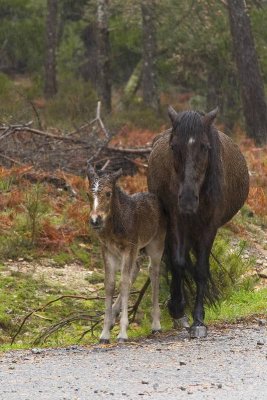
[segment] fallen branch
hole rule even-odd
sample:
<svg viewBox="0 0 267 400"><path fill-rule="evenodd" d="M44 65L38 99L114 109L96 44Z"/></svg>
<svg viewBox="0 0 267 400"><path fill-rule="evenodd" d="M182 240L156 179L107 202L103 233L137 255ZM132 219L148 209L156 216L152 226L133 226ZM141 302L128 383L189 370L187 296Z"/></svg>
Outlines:
<svg viewBox="0 0 267 400"><path fill-rule="evenodd" d="M1 153L0 152L0 157L10 162L11 162L20 166L23 166L26 165L10 157L6 156Z"/></svg>
<svg viewBox="0 0 267 400"><path fill-rule="evenodd" d="M26 315L22 321L22 322L14 336L13 336L11 341L11 345L13 344L17 336L18 336L26 322L31 316L37 312L43 311L50 305L65 298L70 298L86 300L98 300L105 299L105 298L97 296L90 298L82 296L72 295L63 295L59 297L50 301L42 306L37 308L33 310L28 314Z"/></svg>
<svg viewBox="0 0 267 400"><path fill-rule="evenodd" d="M102 102L98 101L97 105L96 120L99 124L101 128L105 134L107 138L110 138L110 134L109 133L105 127L100 115L101 107L101 103Z"/></svg>
<svg viewBox="0 0 267 400"><path fill-rule="evenodd" d="M104 318L100 318L104 315L104 312L95 310L91 314L87 313L83 313L72 315L61 320L55 324L45 330L34 342L34 344L40 343L40 341L45 340L53 333L61 329L65 326L72 322L79 320L88 320L93 323L90 329L83 333L79 340L80 340L89 332L93 333L94 328L102 322ZM23 327L29 318L33 315L37 315L40 319L42 317L36 313L43 311L48 307L54 303L62 300L68 298L90 301L105 300L105 297L99 296L88 297L76 295L64 295L52 300L45 304L33 310L24 317L17 331L11 340L11 345L13 345L17 337L20 333ZM140 291L132 291L130 295L138 294L138 297L135 303L129 310L129 316L131 316L130 322L134 321L138 308L150 283L150 279L149 277L143 286ZM113 296L114 300L117 296ZM43 317L45 319L49 318Z"/></svg>
<svg viewBox="0 0 267 400"><path fill-rule="evenodd" d="M16 132L27 131L38 135L56 140L59 140L71 142L77 144L88 144L84 141L79 139L72 138L68 136L59 135L55 135L51 133L46 132L33 128L32 128L28 125L33 122L31 121L30 123L19 125L12 125L8 126L4 125L0 126L0 130L4 130L4 131L8 129L10 130L9 134L12 133ZM2 139L7 136L2 135L1 134L0 139L1 141Z"/></svg>
<svg viewBox="0 0 267 400"><path fill-rule="evenodd" d="M101 103L99 100L97 104L96 116L94 119L84 124L75 130L66 134L70 136L75 134L79 132L85 128L96 123L97 122L107 138L110 138L111 135L110 134L106 128L101 118L100 112L101 110Z"/></svg>
<svg viewBox="0 0 267 400"><path fill-rule="evenodd" d="M148 165L140 162L141 161L137 161L125 156L124 158L128 161L132 163L138 167L147 168L148 168Z"/></svg>
<svg viewBox="0 0 267 400"><path fill-rule="evenodd" d="M133 322L135 319L136 314L139 306L143 298L145 293L149 286L151 281L150 282L150 278L147 278L147 279L145 283L141 289L138 296L137 300L129 313L129 314L131 317L130 322Z"/></svg>
<svg viewBox="0 0 267 400"><path fill-rule="evenodd" d="M97 315L96 316L82 313L80 314L76 314L63 319L54 325L46 329L33 343L35 345L40 344L40 343L45 341L50 335L62 329L69 324L75 321L84 320L94 321L96 317L97 319L96 323L98 324L102 321L98 319L100 315L101 317L104 313Z"/></svg>
<svg viewBox="0 0 267 400"><path fill-rule="evenodd" d="M118 148L110 146L109 145L108 149L113 151L116 152L126 153L137 154L148 154L150 153L152 149L151 147L141 148Z"/></svg>

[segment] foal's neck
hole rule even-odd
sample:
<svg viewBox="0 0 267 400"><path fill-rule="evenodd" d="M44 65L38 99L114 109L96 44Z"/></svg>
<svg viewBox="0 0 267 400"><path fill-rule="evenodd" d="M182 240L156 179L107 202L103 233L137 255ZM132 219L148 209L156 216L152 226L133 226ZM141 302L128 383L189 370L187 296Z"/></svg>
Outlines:
<svg viewBox="0 0 267 400"><path fill-rule="evenodd" d="M127 220L130 216L128 211L129 197L122 189L117 186L115 186L112 200L111 211L109 221L112 226L112 230L113 234L118 235L125 235L127 234L126 227Z"/></svg>

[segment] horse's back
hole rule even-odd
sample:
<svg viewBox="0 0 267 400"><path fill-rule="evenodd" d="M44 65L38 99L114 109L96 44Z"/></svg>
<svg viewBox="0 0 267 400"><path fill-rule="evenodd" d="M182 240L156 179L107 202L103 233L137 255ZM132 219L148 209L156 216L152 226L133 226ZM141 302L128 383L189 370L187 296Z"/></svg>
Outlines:
<svg viewBox="0 0 267 400"><path fill-rule="evenodd" d="M223 224L232 218L243 205L248 195L249 187L249 177L247 165L245 159L238 146L234 143L230 137L219 131L219 136L221 144L221 153L223 173L223 206L224 212L222 215L222 222Z"/></svg>
<svg viewBox="0 0 267 400"><path fill-rule="evenodd" d="M170 182L171 175L173 174L173 167L172 165L173 161L172 154L170 150L169 145L170 132L167 131L162 134L156 137L153 143L153 147L149 158L148 167L148 177L147 175L148 183L148 187L149 191L158 195L161 200L161 193L168 189Z"/></svg>

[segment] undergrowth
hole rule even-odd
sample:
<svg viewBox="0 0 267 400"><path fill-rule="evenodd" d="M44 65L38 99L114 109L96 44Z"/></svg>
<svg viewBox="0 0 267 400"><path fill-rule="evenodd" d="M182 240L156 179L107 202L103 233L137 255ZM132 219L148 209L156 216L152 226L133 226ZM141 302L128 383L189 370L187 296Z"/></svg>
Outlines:
<svg viewBox="0 0 267 400"><path fill-rule="evenodd" d="M24 168L17 167L10 170L0 169L0 326L1 345L3 349L9 348L10 339L15 333L23 318L32 310L62 295L78 295L87 290L88 296L103 296L103 266L98 240L88 227L89 205L86 198L87 182L82 178L68 175L68 184L74 188L77 193L77 198L70 198L69 194L46 184L29 185L23 178ZM218 321L234 321L240 316L266 312L266 289L260 290L255 289L256 276L252 274L253 259L241 258L246 245L245 240L238 240L237 235L246 239L247 227L257 229L265 226L265 214L261 211L265 206L265 200L261 200L261 209L251 196L249 202L226 228L220 231L212 251L216 258L211 257L211 266L215 285L221 293L220 302L218 308L206 307L207 323ZM86 315L97 310L104 311L104 300L93 301L65 298L34 314L27 321L16 341L15 347L30 347L35 339L52 325L72 315L77 316L76 320L50 335L45 342L45 346L62 346L75 343L90 326ZM9 268L13 261L22 260L26 261L39 260L40 256L51 259L54 266L63 270L66 264L77 263L88 271L80 291L65 286L58 281L50 282L41 277L37 278L33 270ZM135 321L130 327L129 335L133 338L150 333L150 318L151 302L149 288L140 306ZM166 305L169 295L169 288L166 282L166 272L161 276L161 293L162 325L164 330L172 328L172 322L168 314ZM123 187L129 191L146 190L145 174L141 173L133 178L126 177L122 181ZM94 331L95 336L90 332L83 337L82 343L91 343L98 340L101 323ZM144 267L138 277L135 286L139 290L147 277L147 272ZM118 327L113 330L113 337L117 335ZM259 196L255 191L254 196Z"/></svg>

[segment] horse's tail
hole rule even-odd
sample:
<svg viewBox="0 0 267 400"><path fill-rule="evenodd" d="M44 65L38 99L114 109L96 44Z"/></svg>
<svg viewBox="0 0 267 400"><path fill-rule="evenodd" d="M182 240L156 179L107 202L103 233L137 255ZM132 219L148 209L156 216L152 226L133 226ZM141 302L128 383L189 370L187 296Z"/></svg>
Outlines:
<svg viewBox="0 0 267 400"><path fill-rule="evenodd" d="M184 266L181 271L182 281L182 289L184 293L184 297L186 304L186 306L192 308L194 304L195 300L196 288L196 269L189 254ZM174 262L171 249L170 239L166 233L164 252L163 256L163 260L165 264L166 278L167 283L170 287L171 283L169 277L169 273L173 274L173 271L177 268ZM219 300L220 296L220 290L216 286L213 279L211 274L209 273L208 279L207 283L204 297L207 304L212 306L216 306Z"/></svg>

